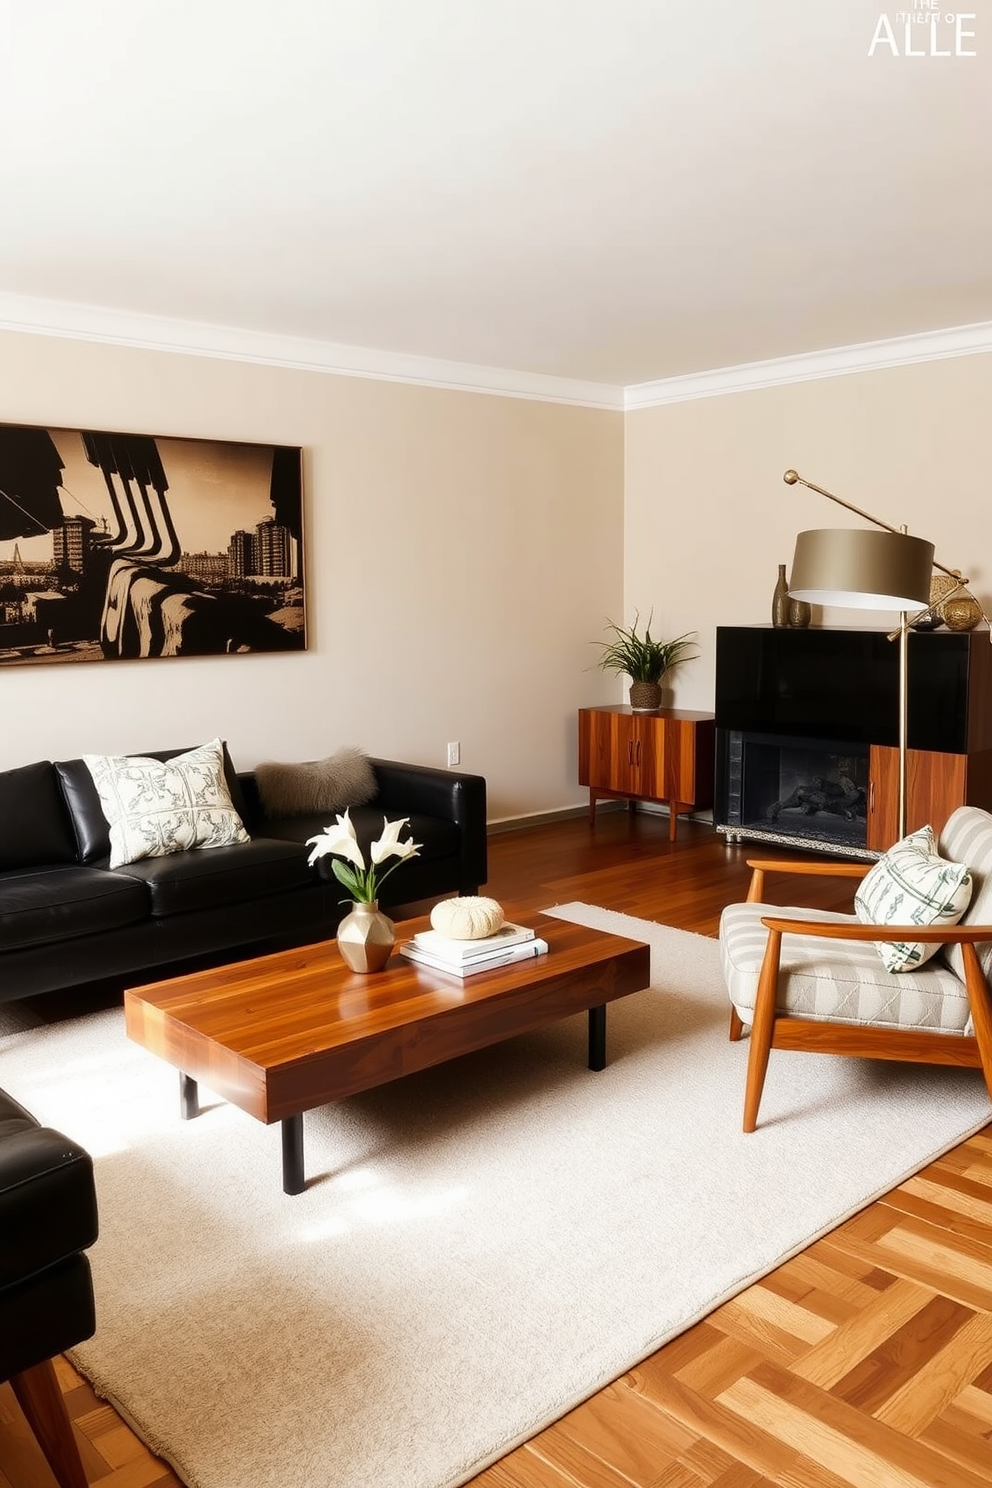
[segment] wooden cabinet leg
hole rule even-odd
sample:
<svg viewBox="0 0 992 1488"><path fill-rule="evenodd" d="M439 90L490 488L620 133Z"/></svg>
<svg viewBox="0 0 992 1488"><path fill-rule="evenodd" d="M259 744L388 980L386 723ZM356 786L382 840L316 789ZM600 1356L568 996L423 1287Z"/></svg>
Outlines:
<svg viewBox="0 0 992 1488"><path fill-rule="evenodd" d="M590 788L589 795L589 817L590 827L594 827L596 823L596 803L597 797L595 791Z"/></svg>
<svg viewBox="0 0 992 1488"><path fill-rule="evenodd" d="M670 817L669 828L669 840L673 842L677 839L678 819L678 814L689 812L691 808L690 804L681 802L671 801L669 808Z"/></svg>
<svg viewBox="0 0 992 1488"><path fill-rule="evenodd" d="M11 1378L10 1383L14 1394L55 1477L61 1488L88 1488L87 1480L64 1401L51 1360L47 1360Z"/></svg>

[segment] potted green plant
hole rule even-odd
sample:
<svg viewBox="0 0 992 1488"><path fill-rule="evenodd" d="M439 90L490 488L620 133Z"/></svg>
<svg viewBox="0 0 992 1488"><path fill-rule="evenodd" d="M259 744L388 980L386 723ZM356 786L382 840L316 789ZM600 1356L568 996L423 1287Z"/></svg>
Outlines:
<svg viewBox="0 0 992 1488"><path fill-rule="evenodd" d="M660 707L663 677L676 666L689 659L695 633L686 633L672 640L661 640L652 637L650 631L653 610L644 629L643 634L639 633L639 613L635 613L634 622L628 629L609 620L606 627L614 634L612 641L595 643L603 648L598 665L605 670L627 675L631 678L630 705L636 711L650 711Z"/></svg>

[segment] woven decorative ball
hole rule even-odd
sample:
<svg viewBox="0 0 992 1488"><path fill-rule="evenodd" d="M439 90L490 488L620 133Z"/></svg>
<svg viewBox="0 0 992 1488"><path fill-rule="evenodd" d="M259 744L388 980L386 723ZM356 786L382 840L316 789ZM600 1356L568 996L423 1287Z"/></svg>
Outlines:
<svg viewBox="0 0 992 1488"><path fill-rule="evenodd" d="M930 604L936 607L936 613L941 623L945 623L944 601L950 597L960 595L964 592L958 582L961 576L959 570L954 570L952 574L935 574L931 577L930 592Z"/></svg>
<svg viewBox="0 0 992 1488"><path fill-rule="evenodd" d="M946 626L952 631L966 631L974 628L982 618L981 605L969 593L959 591L958 595L951 597L942 604L941 609Z"/></svg>
<svg viewBox="0 0 992 1488"><path fill-rule="evenodd" d="M466 940L482 939L494 933L504 922L503 910L498 902L490 898L474 896L467 896L439 901L430 912L431 925L438 933L451 939Z"/></svg>

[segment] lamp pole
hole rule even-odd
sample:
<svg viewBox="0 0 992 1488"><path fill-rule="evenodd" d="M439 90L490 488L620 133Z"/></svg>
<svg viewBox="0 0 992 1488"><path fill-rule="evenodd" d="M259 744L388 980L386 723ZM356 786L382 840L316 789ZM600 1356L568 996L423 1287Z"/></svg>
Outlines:
<svg viewBox="0 0 992 1488"><path fill-rule="evenodd" d="M903 610L900 614L899 641L899 693L898 798L898 841L906 836L908 735L908 636L909 632L907 611Z"/></svg>

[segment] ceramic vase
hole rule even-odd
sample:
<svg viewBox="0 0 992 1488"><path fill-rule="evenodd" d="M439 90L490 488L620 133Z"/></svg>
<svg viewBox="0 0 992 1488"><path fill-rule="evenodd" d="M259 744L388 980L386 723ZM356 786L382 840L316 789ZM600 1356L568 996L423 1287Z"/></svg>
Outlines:
<svg viewBox="0 0 992 1488"><path fill-rule="evenodd" d="M809 602L790 597L789 606L789 627L794 628L806 628L810 626L812 615L812 608Z"/></svg>
<svg viewBox="0 0 992 1488"><path fill-rule="evenodd" d="M380 912L376 901L355 903L351 911L340 923L337 933L338 948L343 960L354 972L369 973L380 971L386 966L395 944L395 928L393 922L384 914Z"/></svg>
<svg viewBox="0 0 992 1488"><path fill-rule="evenodd" d="M778 567L778 578L773 592L772 605L772 625L776 628L788 628L790 621L790 599L786 577L786 565L781 563Z"/></svg>

